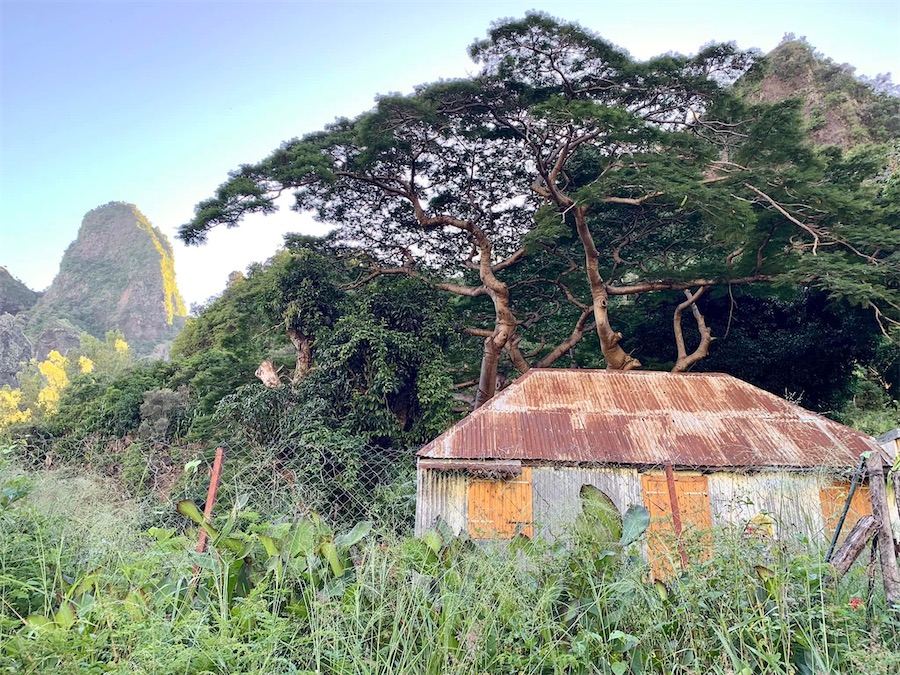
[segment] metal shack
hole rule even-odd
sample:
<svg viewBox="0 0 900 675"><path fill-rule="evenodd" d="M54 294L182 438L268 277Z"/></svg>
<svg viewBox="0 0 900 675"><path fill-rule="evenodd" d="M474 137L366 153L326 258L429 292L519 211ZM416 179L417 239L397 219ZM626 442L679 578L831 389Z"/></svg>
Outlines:
<svg viewBox="0 0 900 675"><path fill-rule="evenodd" d="M605 492L622 513L631 504L644 504L651 512L651 533L673 529L673 497L684 529L705 530L719 525L747 526L755 516L763 516L778 536L804 535L813 540L827 541L844 505L852 475L862 452L879 449L874 439L726 374L678 374L644 371L533 369L418 452L416 532L423 533L440 517L456 532L467 532L476 539L509 538L517 532L552 539L564 536L580 511L580 488L587 483ZM871 512L867 486L855 493L844 533L862 516Z"/></svg>

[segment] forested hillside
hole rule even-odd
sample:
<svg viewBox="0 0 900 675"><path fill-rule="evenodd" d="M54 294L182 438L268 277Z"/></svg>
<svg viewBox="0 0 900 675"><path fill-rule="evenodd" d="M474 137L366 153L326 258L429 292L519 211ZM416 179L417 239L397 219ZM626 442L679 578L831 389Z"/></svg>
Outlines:
<svg viewBox="0 0 900 675"><path fill-rule="evenodd" d="M0 635L12 636L0 653L23 672L95 666L97 672L561 673L694 672L751 673L888 672L899 666L897 619L860 571L838 585L808 541L775 542L738 531L713 553L695 540L697 566L672 584L650 583L638 546L642 527L586 516L570 547L517 540L512 547L484 550L439 528L420 539L409 536L415 505L414 452L532 367L724 371L873 435L900 426L900 174L900 99L887 81L867 82L797 40L787 40L768 56L715 43L690 56L668 54L641 62L577 25L534 14L498 23L469 49L478 73L466 79L423 84L410 94L380 97L368 112L286 140L265 159L236 168L179 231L184 243L202 245L212 228L244 226L245 215L273 213L286 198L333 229L322 239L292 233L272 257L233 274L227 287L186 321L166 361L137 361L122 336L85 337L69 352L33 361L0 396L0 550ZM99 506L88 521L119 512L105 527L127 540L139 526L145 534L118 562L109 550L67 554L65 517L36 517L53 486L22 471L73 468L102 476L118 501ZM166 272L171 251L156 238L139 253L161 261L168 324L184 310ZM201 515L216 447L226 456L213 527ZM209 535L215 555L193 554L197 525ZM89 305L78 305L66 315L96 325ZM60 301L52 288L36 311ZM89 263L73 255L69 267Z"/></svg>

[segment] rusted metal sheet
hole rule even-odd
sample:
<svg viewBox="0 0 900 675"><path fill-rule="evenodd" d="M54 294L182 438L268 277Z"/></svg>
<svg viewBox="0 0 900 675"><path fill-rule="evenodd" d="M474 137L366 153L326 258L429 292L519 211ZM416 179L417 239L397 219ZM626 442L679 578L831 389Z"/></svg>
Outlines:
<svg viewBox="0 0 900 675"><path fill-rule="evenodd" d="M464 473L424 470L420 469L417 473L417 494L415 534L419 536L432 527L439 516L455 534L466 531L468 524L468 513L467 488L469 479Z"/></svg>
<svg viewBox="0 0 900 675"><path fill-rule="evenodd" d="M429 458L549 460L564 462L712 468L727 467L853 467L862 452L877 449L873 439L725 374L676 374L646 371L630 371L534 369L422 449L419 454Z"/></svg>
<svg viewBox="0 0 900 675"><path fill-rule="evenodd" d="M820 487L831 478L822 473L802 474L783 472L765 472L748 474L729 472L716 472L708 476L708 482L713 525L745 528L754 516L765 514L773 518L775 535L781 539L793 539L798 536L806 536L811 540L827 543L820 499Z"/></svg>
<svg viewBox="0 0 900 675"><path fill-rule="evenodd" d="M593 485L610 497L620 513L624 513L629 506L642 504L640 479L636 469L625 467L588 467L543 465L534 467L532 472L534 520L537 535L548 540L554 540L566 536L581 510L580 490L583 485Z"/></svg>

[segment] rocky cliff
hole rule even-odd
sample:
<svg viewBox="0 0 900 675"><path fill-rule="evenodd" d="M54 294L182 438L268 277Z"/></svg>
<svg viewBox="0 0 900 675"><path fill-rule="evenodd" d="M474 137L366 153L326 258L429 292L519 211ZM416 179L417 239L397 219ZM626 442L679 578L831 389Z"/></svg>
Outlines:
<svg viewBox="0 0 900 675"><path fill-rule="evenodd" d="M120 330L137 353L149 353L159 344L171 339L183 325L186 310L175 281L173 250L169 241L134 205L121 202L112 202L86 213L77 237L65 252L58 273L51 286L35 305L27 331L36 342L43 342L40 336L65 321L101 339L108 330Z"/></svg>
<svg viewBox="0 0 900 675"><path fill-rule="evenodd" d="M813 142L817 145L834 145L846 150L865 143L894 143L900 134L900 100L897 96L897 89L885 75L871 81L857 77L852 67L845 64L838 64L818 52L804 40L787 36L738 86L742 94L752 101L769 102L781 101L790 98L799 98L803 104L803 113Z"/></svg>
<svg viewBox="0 0 900 675"><path fill-rule="evenodd" d="M30 289L17 279L4 267L0 266L0 315L7 314L15 315L34 306L41 294Z"/></svg>
<svg viewBox="0 0 900 675"><path fill-rule="evenodd" d="M13 387L17 386L16 374L33 355L31 343L27 339L24 333L25 321L24 317L6 313L0 315L0 386L9 385Z"/></svg>

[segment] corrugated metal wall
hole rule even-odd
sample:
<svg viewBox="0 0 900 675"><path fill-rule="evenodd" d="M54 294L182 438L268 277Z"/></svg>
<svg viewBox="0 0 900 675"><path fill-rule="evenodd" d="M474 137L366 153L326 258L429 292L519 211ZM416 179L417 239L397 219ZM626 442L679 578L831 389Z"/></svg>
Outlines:
<svg viewBox="0 0 900 675"><path fill-rule="evenodd" d="M815 541L821 541L824 537L824 525L820 496L823 477L818 475L773 472L748 474L718 472L710 475L708 480L713 526L730 525L744 527L752 517L764 511L776 521L776 536L783 539L798 535L804 535Z"/></svg>
<svg viewBox="0 0 900 675"><path fill-rule="evenodd" d="M639 475L636 469L622 468L555 467L543 466L534 468L532 476L534 495L533 509L536 535L552 541L562 536L575 520L581 509L580 490L583 485L588 484L595 486L609 496L622 514L632 504L642 505L641 486Z"/></svg>
<svg viewBox="0 0 900 675"><path fill-rule="evenodd" d="M731 526L744 528L753 516L765 512L776 521L776 532L779 539L801 535L822 543L826 538L820 488L832 484L832 478L826 474L804 474L781 472L741 473L716 472L707 475L710 508L713 526ZM551 540L564 536L581 510L579 491L584 484L593 485L608 495L622 514L631 504L644 504L641 483L641 474L634 468L550 466L534 466L532 474L534 530L536 536ZM441 470L418 470L416 534L420 535L432 526L439 515L457 533L468 531L469 485L471 479L465 473Z"/></svg>
<svg viewBox="0 0 900 675"><path fill-rule="evenodd" d="M468 480L466 475L460 472L420 469L417 473L417 497L415 534L419 536L432 527L438 515L449 525L455 534L466 531L468 526L468 503L467 490Z"/></svg>

